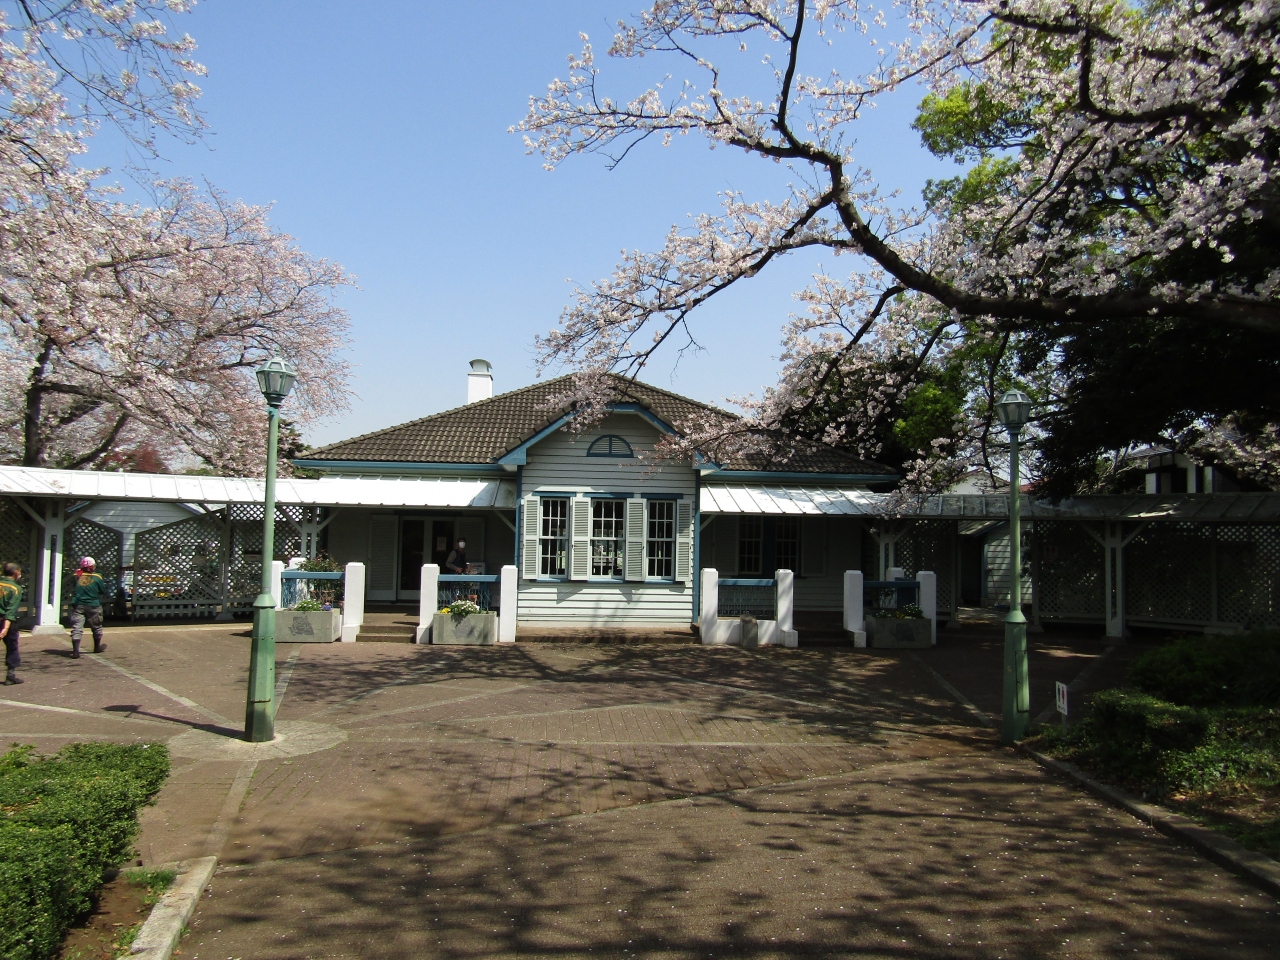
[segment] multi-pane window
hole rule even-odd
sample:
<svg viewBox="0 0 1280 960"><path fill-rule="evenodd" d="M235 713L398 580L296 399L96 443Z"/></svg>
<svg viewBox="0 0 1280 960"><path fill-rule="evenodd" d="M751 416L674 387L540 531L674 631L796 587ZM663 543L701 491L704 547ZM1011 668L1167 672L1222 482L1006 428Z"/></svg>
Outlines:
<svg viewBox="0 0 1280 960"><path fill-rule="evenodd" d="M647 577L657 579L672 579L674 575L675 535L675 500L649 500L648 505L647 534L646 552L647 558Z"/></svg>
<svg viewBox="0 0 1280 960"><path fill-rule="evenodd" d="M800 523L798 517L784 517L775 519L776 555L776 569L790 570L798 573L800 560Z"/></svg>
<svg viewBox="0 0 1280 960"><path fill-rule="evenodd" d="M624 517L625 501L618 499L593 499L592 504L592 526L590 543L591 557L591 576L596 577L622 578L623 574L625 539Z"/></svg>
<svg viewBox="0 0 1280 960"><path fill-rule="evenodd" d="M763 564L763 518L757 517L741 516L739 520L738 563L738 572L742 574L761 574Z"/></svg>
<svg viewBox="0 0 1280 960"><path fill-rule="evenodd" d="M540 576L555 577L565 576L567 571L569 502L567 498L541 498L541 528L539 541L540 559Z"/></svg>

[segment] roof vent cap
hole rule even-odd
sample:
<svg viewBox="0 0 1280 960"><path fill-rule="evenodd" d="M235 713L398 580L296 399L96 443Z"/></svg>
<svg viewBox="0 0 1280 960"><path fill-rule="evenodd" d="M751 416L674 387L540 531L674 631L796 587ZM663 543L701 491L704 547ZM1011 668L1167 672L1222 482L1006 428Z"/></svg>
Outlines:
<svg viewBox="0 0 1280 960"><path fill-rule="evenodd" d="M470 363L470 371L467 378L467 404L491 398L493 393L492 365L485 359L472 359Z"/></svg>

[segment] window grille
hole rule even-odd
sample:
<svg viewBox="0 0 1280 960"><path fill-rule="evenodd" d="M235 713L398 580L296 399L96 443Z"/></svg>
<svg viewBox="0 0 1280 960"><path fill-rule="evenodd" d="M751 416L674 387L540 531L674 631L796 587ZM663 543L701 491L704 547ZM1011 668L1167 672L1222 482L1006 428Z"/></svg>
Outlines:
<svg viewBox="0 0 1280 960"><path fill-rule="evenodd" d="M566 575L567 569L568 539L568 520L569 502L567 498L541 498L541 535L539 540L540 556L540 576L561 577Z"/></svg>
<svg viewBox="0 0 1280 960"><path fill-rule="evenodd" d="M675 535L675 500L649 500L648 505L647 566L647 577L655 579L672 579L674 575Z"/></svg>
<svg viewBox="0 0 1280 960"><path fill-rule="evenodd" d="M590 547L592 562L591 574L595 577L622 578L623 574L624 548L625 540L624 519L625 501L618 499L594 499L592 503L592 527Z"/></svg>
<svg viewBox="0 0 1280 960"><path fill-rule="evenodd" d="M789 570L800 573L800 521L798 517L782 517L775 520L776 554L775 569Z"/></svg>
<svg viewBox="0 0 1280 960"><path fill-rule="evenodd" d="M744 516L739 518L738 569L739 574L758 574L762 572L763 554L763 518Z"/></svg>

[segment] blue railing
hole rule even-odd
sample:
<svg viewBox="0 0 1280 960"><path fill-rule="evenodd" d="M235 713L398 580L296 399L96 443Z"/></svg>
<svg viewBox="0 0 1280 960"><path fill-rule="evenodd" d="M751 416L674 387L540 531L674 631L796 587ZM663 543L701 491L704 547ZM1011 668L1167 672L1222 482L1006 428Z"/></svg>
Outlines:
<svg viewBox="0 0 1280 960"><path fill-rule="evenodd" d="M437 608L445 607L460 599L473 599L483 612L492 610L492 585L498 583L501 578L497 575L458 574L441 574L439 578L437 594Z"/></svg>
<svg viewBox="0 0 1280 960"><path fill-rule="evenodd" d="M725 618L732 618L750 614L758 620L776 620L776 581L772 579L757 579L725 578L719 580L718 616Z"/></svg>
<svg viewBox="0 0 1280 960"><path fill-rule="evenodd" d="M287 569L282 572L281 597L281 606L287 609L295 607L298 602L304 600L314 600L335 605L341 602L344 596L344 573L340 571L328 572Z"/></svg>
<svg viewBox="0 0 1280 960"><path fill-rule="evenodd" d="M864 608L877 609L899 609L909 604L918 604L920 585L918 580L897 579L890 581L865 581L864 586Z"/></svg>

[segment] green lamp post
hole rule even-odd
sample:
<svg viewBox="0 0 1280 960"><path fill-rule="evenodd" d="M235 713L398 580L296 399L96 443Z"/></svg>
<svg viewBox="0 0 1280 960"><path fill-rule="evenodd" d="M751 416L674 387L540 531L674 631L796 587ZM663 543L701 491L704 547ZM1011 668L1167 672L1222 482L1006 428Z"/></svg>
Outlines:
<svg viewBox="0 0 1280 960"><path fill-rule="evenodd" d="M254 602L254 624L246 710L245 739L251 742L271 741L274 737L275 639L275 601L272 596L271 569L274 556L275 483L278 446L279 408L291 390L296 379L296 373L282 358L274 357L256 371L260 389L268 403L268 436L265 480L261 591Z"/></svg>
<svg viewBox="0 0 1280 960"><path fill-rule="evenodd" d="M1025 735L1030 722L1029 683L1027 653L1027 623L1022 611L1019 448L1020 432L1028 423L1033 405L1029 397L1019 390L1011 389L1005 393L995 405L998 418L1008 431L1010 442L1010 484L1009 507L1010 541L1010 609L1005 621L1003 689L1002 742L1010 745Z"/></svg>

